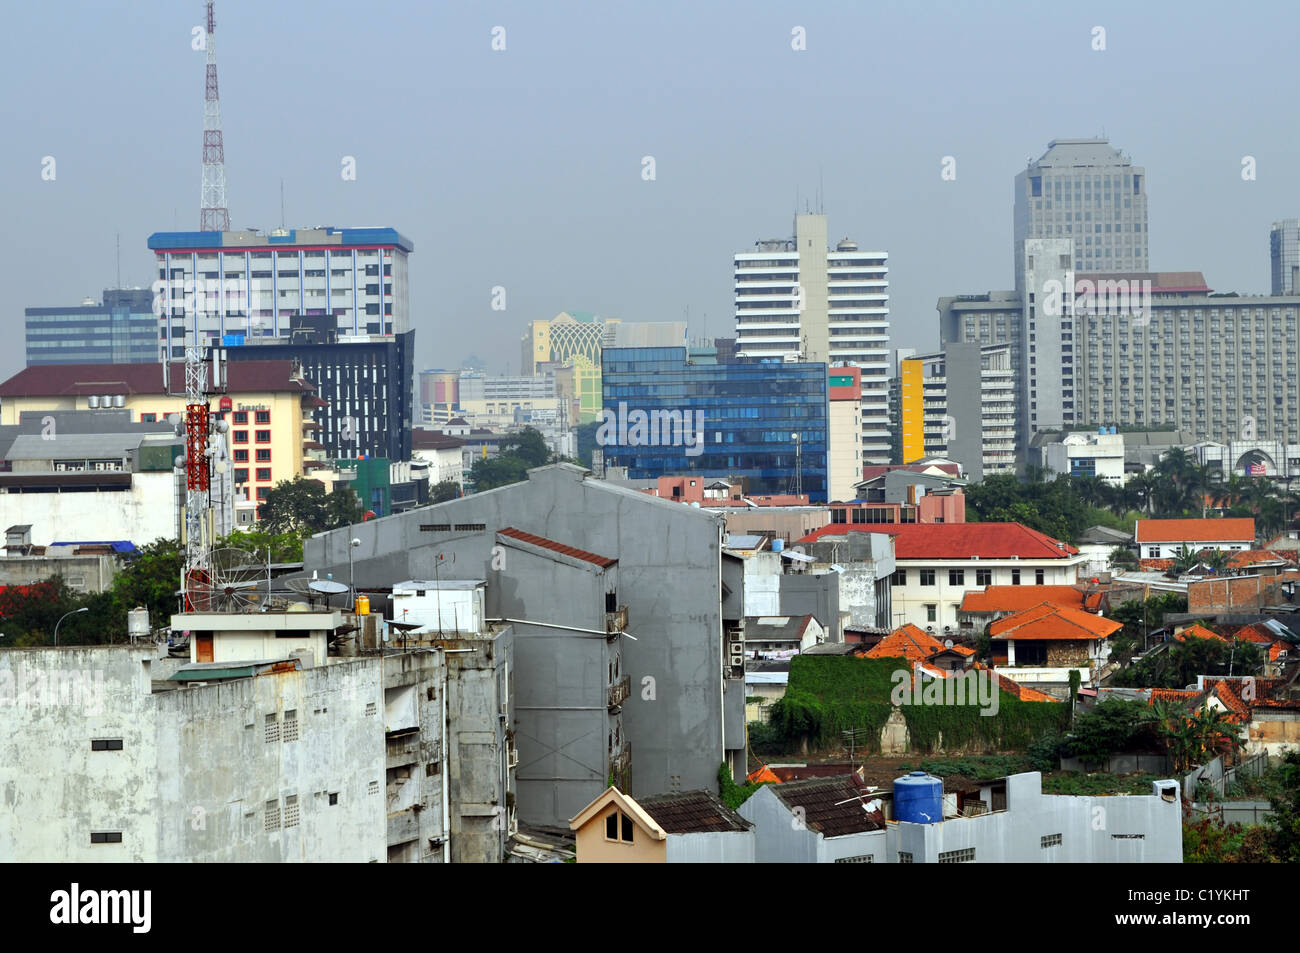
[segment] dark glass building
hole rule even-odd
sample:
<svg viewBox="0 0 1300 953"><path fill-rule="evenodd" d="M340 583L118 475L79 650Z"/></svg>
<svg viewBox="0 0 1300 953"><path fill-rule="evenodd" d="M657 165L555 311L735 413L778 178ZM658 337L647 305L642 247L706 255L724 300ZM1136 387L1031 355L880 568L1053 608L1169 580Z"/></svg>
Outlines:
<svg viewBox="0 0 1300 953"><path fill-rule="evenodd" d="M390 335L339 336L330 316L293 316L289 337L245 338L228 334L223 340L230 361L292 359L300 363L305 377L317 387L316 395L328 404L317 409L312 417L319 426L315 436L331 459L382 458L398 461L411 460L411 432L414 403L414 331Z"/></svg>
<svg viewBox="0 0 1300 953"><path fill-rule="evenodd" d="M97 304L91 299L77 307L25 308L26 365L153 363L160 361L158 319L154 314L151 291L143 289L109 289L104 291L102 303Z"/></svg>
<svg viewBox="0 0 1300 953"><path fill-rule="evenodd" d="M729 364L688 364L685 348L605 348L602 353L603 412L596 438L607 466L627 467L629 479L643 479L698 473L707 477L746 477L751 495L804 492L815 502L827 501L828 457L828 409L827 372L825 364L741 359Z"/></svg>

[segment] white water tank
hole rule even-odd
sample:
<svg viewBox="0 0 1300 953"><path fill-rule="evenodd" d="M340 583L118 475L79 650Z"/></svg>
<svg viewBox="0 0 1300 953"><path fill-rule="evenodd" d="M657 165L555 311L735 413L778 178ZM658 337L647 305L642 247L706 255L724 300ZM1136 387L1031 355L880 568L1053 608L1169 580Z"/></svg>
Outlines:
<svg viewBox="0 0 1300 953"><path fill-rule="evenodd" d="M96 395L89 395L87 398L87 404L90 409L98 409L99 405L99 397Z"/></svg>
<svg viewBox="0 0 1300 953"><path fill-rule="evenodd" d="M150 633L150 626L148 609L141 607L137 607L128 611L128 635L133 640L140 638L147 638Z"/></svg>
<svg viewBox="0 0 1300 953"><path fill-rule="evenodd" d="M113 401L113 406L117 408L124 408L125 399L124 395L119 394L114 396Z"/></svg>

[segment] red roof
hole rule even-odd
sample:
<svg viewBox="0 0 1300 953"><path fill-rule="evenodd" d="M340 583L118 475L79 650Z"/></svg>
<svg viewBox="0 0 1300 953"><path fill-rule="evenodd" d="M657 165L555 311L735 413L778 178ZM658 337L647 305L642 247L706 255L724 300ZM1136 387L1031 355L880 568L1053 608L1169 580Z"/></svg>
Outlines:
<svg viewBox="0 0 1300 953"><path fill-rule="evenodd" d="M561 544L552 540L513 528L500 529L498 534L504 536L596 565L602 568L607 568L616 564L617 560L572 547Z"/></svg>
<svg viewBox="0 0 1300 953"><path fill-rule="evenodd" d="M465 446L465 441L458 437L435 431L419 428L412 428L412 448L416 450L428 450L453 449Z"/></svg>
<svg viewBox="0 0 1300 953"><path fill-rule="evenodd" d="M26 368L0 384L0 398L50 397L102 395L165 395L161 364L138 363L134 364L80 364L35 366ZM286 360L227 361L227 382L230 393L311 392L316 388L306 380L292 378L293 362ZM171 363L171 382L173 389L183 390L185 379L184 363Z"/></svg>
<svg viewBox="0 0 1300 953"><path fill-rule="evenodd" d="M1065 558L1077 554L1077 549L1018 523L1000 523L876 524L830 524L803 537L799 542L812 542L828 535L841 535L851 531L889 534L895 538L895 559L942 559L969 560L972 555L987 559L1005 559L1013 557L1038 559Z"/></svg>
<svg viewBox="0 0 1300 953"><path fill-rule="evenodd" d="M901 465L864 465L862 482L868 481L890 471L905 471L922 473L932 469L938 469L954 477L959 477L960 471L960 465L954 462L913 464ZM833 373L837 369L831 369Z"/></svg>
<svg viewBox="0 0 1300 953"><path fill-rule="evenodd" d="M905 658L909 663L924 662L935 654L945 651L944 644L931 635L913 624L908 623L886 636L866 653L867 658Z"/></svg>
<svg viewBox="0 0 1300 953"><path fill-rule="evenodd" d="M1223 642L1228 642L1229 640L1219 635L1206 627L1196 623L1182 630L1173 637L1178 641L1182 642L1186 642L1188 637L1192 637Z"/></svg>
<svg viewBox="0 0 1300 953"><path fill-rule="evenodd" d="M1149 519L1136 521L1135 540L1136 544L1159 543L1234 542L1252 542L1255 538L1255 522L1253 518L1209 518L1203 519Z"/></svg>
<svg viewBox="0 0 1300 953"><path fill-rule="evenodd" d="M1084 592L1073 586L1062 585L1022 586L1003 585L987 587L983 590L967 592L961 605L961 611L975 613L1008 612L1020 611L1045 602L1072 608L1082 608L1084 603Z"/></svg>
<svg viewBox="0 0 1300 953"><path fill-rule="evenodd" d="M1107 637L1122 628L1122 623L1076 609L1068 608L1045 602L1035 607L1000 619L990 624L989 631L991 638L997 640L1093 640Z"/></svg>

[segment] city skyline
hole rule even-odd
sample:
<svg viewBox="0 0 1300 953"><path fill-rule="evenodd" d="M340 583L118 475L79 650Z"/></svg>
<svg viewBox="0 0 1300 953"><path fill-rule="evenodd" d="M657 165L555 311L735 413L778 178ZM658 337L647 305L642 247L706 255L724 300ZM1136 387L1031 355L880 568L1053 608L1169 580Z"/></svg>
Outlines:
<svg viewBox="0 0 1300 953"><path fill-rule="evenodd" d="M891 347L934 348L939 335L932 302L953 288L994 289L1011 284L1003 249L1013 229L1010 180L1054 138L1102 136L1148 171L1151 269L1201 269L1215 290L1266 293L1270 285L1268 235L1272 223L1295 216L1300 200L1285 173L1300 157L1262 91L1279 88L1285 28L1262 33L1235 19L1215 27L1216 72L1183 69L1207 38L1192 16L1171 25L1164 9L1135 11L1106 3L1069 22L1004 10L807 10L775 4L746 8L746 18L671 4L655 13L581 10L401 11L404 30L347 16L342 4L264 8L224 0L216 10L231 228L280 226L282 178L285 226L393 226L412 238L411 303L419 366L454 366L472 352L484 355L493 373L517 371L517 341L527 322L577 308L637 321L689 319L691 338L726 336L734 325L729 260L758 236L785 232L791 212L825 210L836 233L889 253ZM9 321L21 321L24 308L66 306L117 284L116 244L120 233L122 286L149 286L148 234L198 228L204 57L191 43L202 5L142 4L126 14L71 3L63 19L17 9L7 70L28 84L2 107L13 145L3 157L5 203L26 228L5 234ZM1016 68L986 70L977 84L954 71L918 70L974 43L992 63L1015 58ZM1023 77L1040 68L1076 75L1048 103ZM91 72L79 51L111 40L119 67ZM375 85L354 80L350 62L371 55L387 64ZM755 137L755 122L770 115L796 116L789 135ZM309 107L327 76L331 111L323 124ZM874 119L858 129L841 117L869 98ZM1220 116L1212 141L1190 118ZM377 104L375 127L351 120ZM149 117L131 134L131 105ZM834 148L808 146L834 128ZM1105 49L1096 49L1095 23L1105 27ZM0 374L20 369L17 350ZM500 24L505 48L491 49ZM1297 13L1278 11L1278 27Z"/></svg>

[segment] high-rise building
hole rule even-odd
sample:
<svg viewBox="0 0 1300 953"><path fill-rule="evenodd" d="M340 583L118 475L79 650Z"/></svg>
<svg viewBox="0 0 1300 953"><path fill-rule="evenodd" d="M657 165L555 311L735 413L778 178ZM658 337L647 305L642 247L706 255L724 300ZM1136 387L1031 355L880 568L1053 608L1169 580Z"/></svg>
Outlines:
<svg viewBox="0 0 1300 953"><path fill-rule="evenodd" d="M584 357L595 366L599 366L601 347L606 344L607 326L621 322L619 318L603 318L591 312L566 311L549 320L538 320L529 322L521 339L521 356L520 375L531 376L537 372L538 365L552 362L566 364L578 355Z"/></svg>
<svg viewBox="0 0 1300 953"><path fill-rule="evenodd" d="M687 363L687 348L605 348L602 357L603 418L596 437L606 466L626 467L632 480L697 473L703 476L748 478L751 495L803 493L819 503L827 501L828 375L825 364L776 361L709 365Z"/></svg>
<svg viewBox="0 0 1300 953"><path fill-rule="evenodd" d="M339 335L326 316L286 318L290 338L255 337L226 350L230 361L291 360L298 364L306 378L316 384L316 404L312 417L315 427L312 441L332 459L383 458L399 461L411 460L411 433L414 410L414 331L388 335Z"/></svg>
<svg viewBox="0 0 1300 953"><path fill-rule="evenodd" d="M1022 246L1024 261L1022 269L1023 290L1020 352L1023 359L1020 393L1020 432L1027 443L1038 430L1072 428L1077 420L1075 412L1073 314L1075 279L1071 239L1027 239Z"/></svg>
<svg viewBox="0 0 1300 953"><path fill-rule="evenodd" d="M863 478L863 466L860 435L861 431L861 373L858 367L842 366L829 369L828 386L829 413L828 420L828 462L829 500L846 502L855 499L857 485Z"/></svg>
<svg viewBox="0 0 1300 953"><path fill-rule="evenodd" d="M1148 270L1146 173L1103 138L1053 139L1044 154L1015 177L1013 258L1017 290L1022 287L1024 260L1021 246L1029 239L1074 238L1074 270L1080 272L1143 272Z"/></svg>
<svg viewBox="0 0 1300 953"><path fill-rule="evenodd" d="M1300 220L1290 219L1273 223L1270 235L1271 269L1271 295L1292 295L1300 292Z"/></svg>
<svg viewBox="0 0 1300 953"><path fill-rule="evenodd" d="M205 345L225 339L229 345L255 338L288 336L292 316L333 316L338 333L346 335L394 335L410 331L407 255L414 250L411 241L390 228L323 228L275 230L266 235L254 230L215 232L160 232L149 236L148 247L156 253L158 268L154 309L159 318L159 358L183 357L185 344Z"/></svg>
<svg viewBox="0 0 1300 953"><path fill-rule="evenodd" d="M736 350L737 356L853 365L862 369L862 447L864 463L889 463L890 451L888 388L889 354L888 281L888 253L860 251L856 243L845 238L832 249L827 244L827 223L825 215L795 215L795 237L755 242L755 250L734 255L734 277L736 320Z"/></svg>
<svg viewBox="0 0 1300 953"><path fill-rule="evenodd" d="M152 363L159 360L157 318L153 311L153 295L148 289L106 289L101 302L86 298L79 307L25 308L26 365Z"/></svg>

